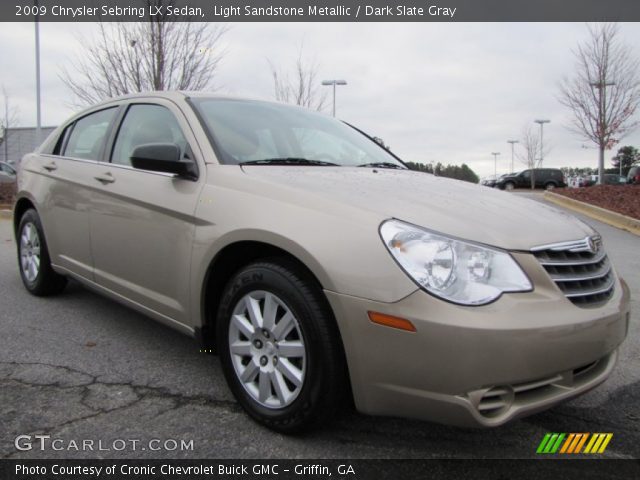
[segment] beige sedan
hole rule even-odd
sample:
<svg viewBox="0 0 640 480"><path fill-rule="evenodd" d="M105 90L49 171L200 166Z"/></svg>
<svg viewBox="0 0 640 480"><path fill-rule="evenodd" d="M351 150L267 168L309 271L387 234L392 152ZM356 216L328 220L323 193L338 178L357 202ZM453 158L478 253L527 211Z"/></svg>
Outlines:
<svg viewBox="0 0 640 480"><path fill-rule="evenodd" d="M408 170L397 157L355 128L327 116L292 106L200 94L150 93L110 100L80 113L58 128L37 152L22 159L14 217L20 273L26 288L35 295L56 294L70 277L216 349L231 391L251 416L268 427L289 433L324 422L351 399L362 413L409 417L460 425L495 426L551 406L594 388L610 375L628 328L629 291L612 267L598 234L580 221L548 207L495 190Z"/></svg>

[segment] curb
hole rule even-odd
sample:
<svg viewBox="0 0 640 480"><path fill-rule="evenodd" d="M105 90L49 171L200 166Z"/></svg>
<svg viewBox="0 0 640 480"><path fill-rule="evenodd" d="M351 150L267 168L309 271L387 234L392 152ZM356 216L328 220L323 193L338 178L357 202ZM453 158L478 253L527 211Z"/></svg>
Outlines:
<svg viewBox="0 0 640 480"><path fill-rule="evenodd" d="M620 229L622 229L634 234L640 236L640 220L627 216L596 206L547 191L543 194L545 199L556 204L586 215L592 218Z"/></svg>

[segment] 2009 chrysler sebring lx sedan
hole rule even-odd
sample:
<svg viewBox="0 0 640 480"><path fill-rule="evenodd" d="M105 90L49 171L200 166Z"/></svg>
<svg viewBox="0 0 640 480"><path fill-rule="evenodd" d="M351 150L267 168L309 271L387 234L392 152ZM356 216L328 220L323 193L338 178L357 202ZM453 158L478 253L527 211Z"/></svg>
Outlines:
<svg viewBox="0 0 640 480"><path fill-rule="evenodd" d="M37 152L22 159L14 218L20 272L26 288L36 296L61 292L70 277L216 348L231 391L254 420L286 433L324 421L352 397L357 410L369 414L410 417L466 426L496 426L588 391L609 377L628 328L629 290L613 269L598 234L584 223L550 208L506 193L408 170L401 161L359 130L325 115L292 106L200 94L152 93L111 100L78 114L55 131Z"/></svg>

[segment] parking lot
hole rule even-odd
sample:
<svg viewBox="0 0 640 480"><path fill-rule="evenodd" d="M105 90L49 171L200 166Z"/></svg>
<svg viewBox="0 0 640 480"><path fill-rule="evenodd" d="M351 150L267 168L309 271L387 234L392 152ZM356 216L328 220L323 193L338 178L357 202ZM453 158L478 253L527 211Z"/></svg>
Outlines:
<svg viewBox="0 0 640 480"><path fill-rule="evenodd" d="M368 417L349 411L323 430L293 437L276 434L255 424L238 407L226 386L217 357L199 352L193 340L72 283L60 297L34 298L23 289L18 272L10 220L0 218L0 388L3 396L0 405L0 456L4 458L208 458L532 458L545 432L612 432L614 436L604 456L619 458L640 458L640 241L639 237L586 218L602 235L611 259L632 290L632 315L629 336L621 349L620 361L611 378L596 390L549 411L491 430L471 430L400 419ZM44 434L60 440L57 451L51 448L17 451L13 442L18 435ZM122 450L113 447L116 439L139 439ZM75 449L69 446L84 440L94 440L93 449ZM193 441L190 448L180 449L180 440ZM150 439L161 440L153 445L161 449L148 448ZM539 194L515 193L539 199Z"/></svg>

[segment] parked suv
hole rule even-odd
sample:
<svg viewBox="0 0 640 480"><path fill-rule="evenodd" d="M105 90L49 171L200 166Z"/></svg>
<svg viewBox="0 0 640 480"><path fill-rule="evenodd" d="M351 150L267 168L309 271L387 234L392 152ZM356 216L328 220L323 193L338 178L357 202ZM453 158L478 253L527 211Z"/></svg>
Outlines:
<svg viewBox="0 0 640 480"><path fill-rule="evenodd" d="M26 290L37 296L60 293L69 277L217 349L230 390L251 417L275 430L291 432L329 420L351 394L358 410L368 414L401 416L461 425L495 426L549 407L590 390L610 376L628 328L629 291L612 266L599 236L589 225L538 203L467 183L408 170L401 161L366 135L338 120L300 107L206 95L162 92L113 99L79 113L56 130L38 151L22 159L14 217L19 269Z"/></svg>
<svg viewBox="0 0 640 480"><path fill-rule="evenodd" d="M542 168L538 169L529 169L513 174L506 175L500 178L496 183L497 188L508 190L512 190L515 188L531 188L532 177L534 178L535 188L542 188L549 190L556 188L561 188L566 186L563 174L561 170L552 168Z"/></svg>
<svg viewBox="0 0 640 480"><path fill-rule="evenodd" d="M640 184L640 166L633 166L629 171L627 177L627 183L632 184Z"/></svg>

